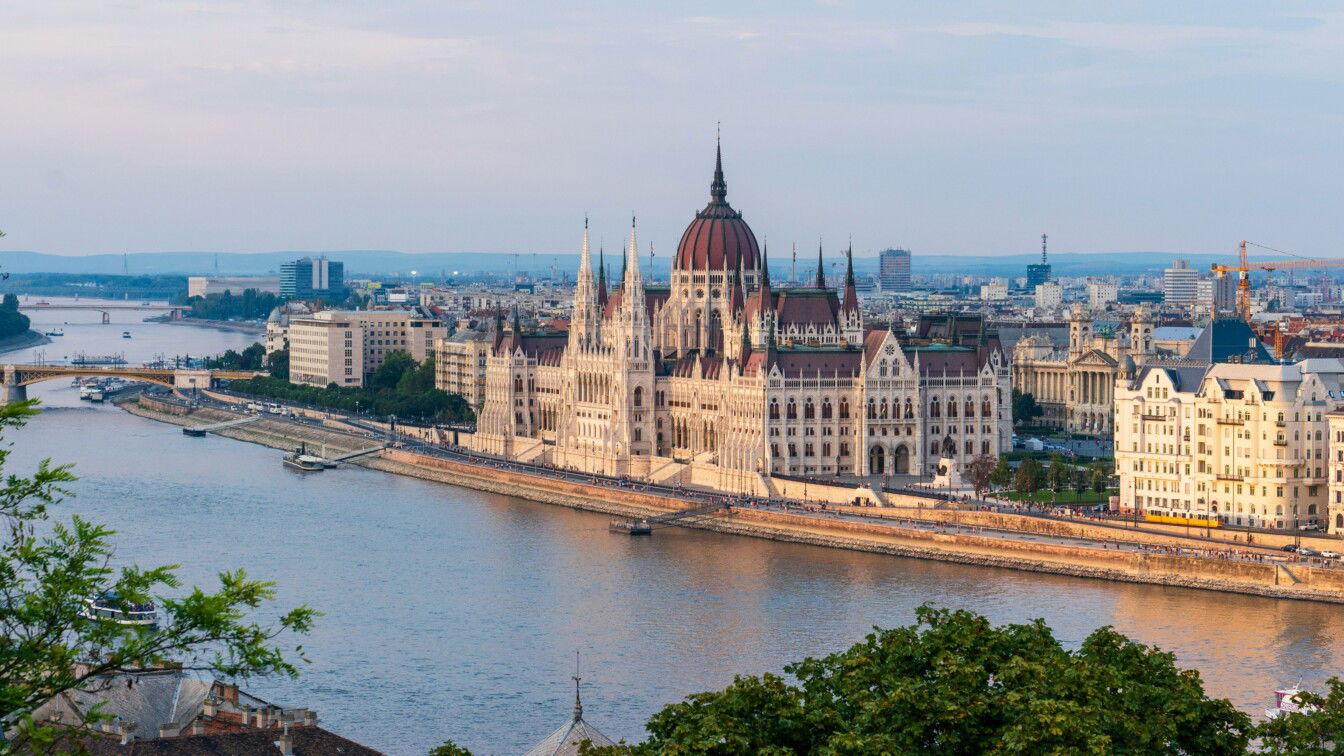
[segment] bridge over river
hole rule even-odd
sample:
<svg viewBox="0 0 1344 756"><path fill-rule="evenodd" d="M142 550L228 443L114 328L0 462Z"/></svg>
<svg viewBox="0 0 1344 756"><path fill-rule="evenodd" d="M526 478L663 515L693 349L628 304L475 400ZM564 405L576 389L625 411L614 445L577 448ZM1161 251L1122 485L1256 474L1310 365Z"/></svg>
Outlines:
<svg viewBox="0 0 1344 756"><path fill-rule="evenodd" d="M168 312L173 320L182 319L184 311L189 310L190 306L161 304L107 303L83 303L79 302L61 303L38 302L30 304L20 304L19 311L97 311L102 313L102 323L109 324L111 311L143 311Z"/></svg>
<svg viewBox="0 0 1344 756"><path fill-rule="evenodd" d="M211 388L221 380L243 379L257 376L257 372L199 369L139 368L119 366L108 366L53 364L9 364L2 367L3 380L0 384L0 404L27 399L27 386L44 381L63 378L94 377L115 377L130 381L146 382L178 389Z"/></svg>

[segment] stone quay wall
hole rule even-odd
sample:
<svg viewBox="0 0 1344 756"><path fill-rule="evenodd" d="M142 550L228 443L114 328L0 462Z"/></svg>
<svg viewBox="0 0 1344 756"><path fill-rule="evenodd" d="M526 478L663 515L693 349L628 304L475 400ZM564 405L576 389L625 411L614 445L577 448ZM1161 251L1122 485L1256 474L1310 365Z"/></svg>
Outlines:
<svg viewBox="0 0 1344 756"><path fill-rule="evenodd" d="M1016 540L962 533L934 532L867 521L838 520L737 507L728 515L696 521L690 527L780 541L974 565L1083 577L1214 590L1272 597L1344 603L1344 571L1270 562L1245 562ZM482 464L461 462L388 448L377 455L351 461L362 466L483 491L623 517L638 518L686 508L694 503L613 485L562 480ZM986 512L926 509L857 507L851 511L877 520L876 515L938 520L1045 535L1115 538L1117 531L1084 524ZM291 448L301 441L339 452L367 448L369 438L320 426L302 426L279 420L266 420L221 431L220 435L279 448ZM237 416L222 410L195 408L185 417L180 406L143 396L122 406L135 414L180 425L216 422ZM1178 539L1125 531L1127 542L1150 536L1169 546ZM1090 530L1105 531L1105 535L1091 536Z"/></svg>

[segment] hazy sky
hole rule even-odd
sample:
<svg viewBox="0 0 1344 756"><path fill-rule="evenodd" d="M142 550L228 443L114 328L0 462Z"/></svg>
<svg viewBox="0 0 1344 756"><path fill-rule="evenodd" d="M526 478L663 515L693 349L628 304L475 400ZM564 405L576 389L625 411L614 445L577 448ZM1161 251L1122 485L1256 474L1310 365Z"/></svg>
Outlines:
<svg viewBox="0 0 1344 756"><path fill-rule="evenodd" d="M9 233L0 248L79 254L109 251L340 249L555 252L575 249L585 211L609 247L618 246L635 211L642 241L669 255L693 212L707 201L716 121L722 121L729 198L778 257L795 241L813 254L820 235L832 249L852 233L857 253L906 244L918 254L1030 252L1046 230L1059 251L1165 250L1195 252L1231 250L1241 237L1310 255L1344 256L1341 186L1344 143L1344 15L1337 4L1278 2L819 2L500 2L291 0L282 3L14 0L0 4L0 227Z"/></svg>

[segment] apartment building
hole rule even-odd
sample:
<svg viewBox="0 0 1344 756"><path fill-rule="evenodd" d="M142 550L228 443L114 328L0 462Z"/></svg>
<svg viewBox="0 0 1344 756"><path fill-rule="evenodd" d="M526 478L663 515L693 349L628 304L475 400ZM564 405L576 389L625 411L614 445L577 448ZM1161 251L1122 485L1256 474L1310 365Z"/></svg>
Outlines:
<svg viewBox="0 0 1344 756"><path fill-rule="evenodd" d="M434 341L446 336L447 330L438 319L417 310L340 311L327 310L302 318L291 318L288 328L291 382L318 385L362 386L367 378L381 366L387 355L395 351L404 351L420 363L434 354Z"/></svg>
<svg viewBox="0 0 1344 756"><path fill-rule="evenodd" d="M1329 483L1326 527L1331 533L1344 534L1344 409L1337 409L1326 414L1328 427Z"/></svg>
<svg viewBox="0 0 1344 756"><path fill-rule="evenodd" d="M1121 506L1151 514L1218 519L1232 525L1292 529L1326 522L1331 457L1327 453L1330 438L1329 415L1340 402L1344 363L1337 359L1307 359L1294 364L1274 364L1257 341L1251 359L1243 361L1234 339L1217 339L1209 328L1192 347L1192 353L1212 345L1216 359L1207 365L1188 361L1158 362L1137 367L1128 359L1117 382L1115 394L1115 447ZM1344 460L1339 487L1344 499ZM1216 327L1240 321L1216 321Z"/></svg>
<svg viewBox="0 0 1344 756"><path fill-rule="evenodd" d="M486 362L493 346L493 336L483 332L467 330L446 338L440 338L435 343L435 384L438 389L463 396L475 408L481 408L485 399Z"/></svg>

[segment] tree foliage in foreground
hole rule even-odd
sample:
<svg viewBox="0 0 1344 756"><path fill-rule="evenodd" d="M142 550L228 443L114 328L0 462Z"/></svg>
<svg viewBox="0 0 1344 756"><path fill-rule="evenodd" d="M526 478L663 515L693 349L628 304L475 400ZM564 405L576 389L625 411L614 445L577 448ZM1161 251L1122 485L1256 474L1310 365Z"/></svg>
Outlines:
<svg viewBox="0 0 1344 756"><path fill-rule="evenodd" d="M175 566L112 568L114 531L74 515L69 522L52 522L48 511L69 495L64 485L74 480L70 466L43 461L29 477L4 472L9 447L0 447L0 604L0 715L32 751L64 750L58 741L64 730L108 718L96 711L83 711L84 722L65 722L59 726L33 721L30 713L53 695L100 684L99 676L167 663L232 678L266 674L297 675L294 658L302 659L302 645L286 652L279 644L280 635L307 633L317 615L313 609L302 605L263 625L247 616L275 598L274 584L251 579L241 570L221 573L216 589L180 591ZM81 613L87 599L111 596L123 611L137 604L154 603L159 610L158 627L129 627L85 618ZM34 401L0 406L0 430L18 427L36 412Z"/></svg>
<svg viewBox="0 0 1344 756"><path fill-rule="evenodd" d="M1260 740L1262 751L1271 754L1302 756L1320 756L1344 754L1344 681L1332 676L1327 683L1327 690L1324 695L1303 691L1295 699L1303 711L1284 714L1257 726L1255 734Z"/></svg>
<svg viewBox="0 0 1344 756"><path fill-rule="evenodd" d="M849 649L818 659L809 658L784 668L794 681L775 675L738 677L725 690L695 694L658 712L647 722L648 740L638 745L589 750L594 753L671 754L824 754L1137 753L1234 754L1247 750L1250 718L1223 699L1208 698L1198 672L1177 668L1173 655L1132 641L1107 626L1094 631L1077 650L1066 650L1041 620L995 627L976 613L921 607L916 625L877 631Z"/></svg>

